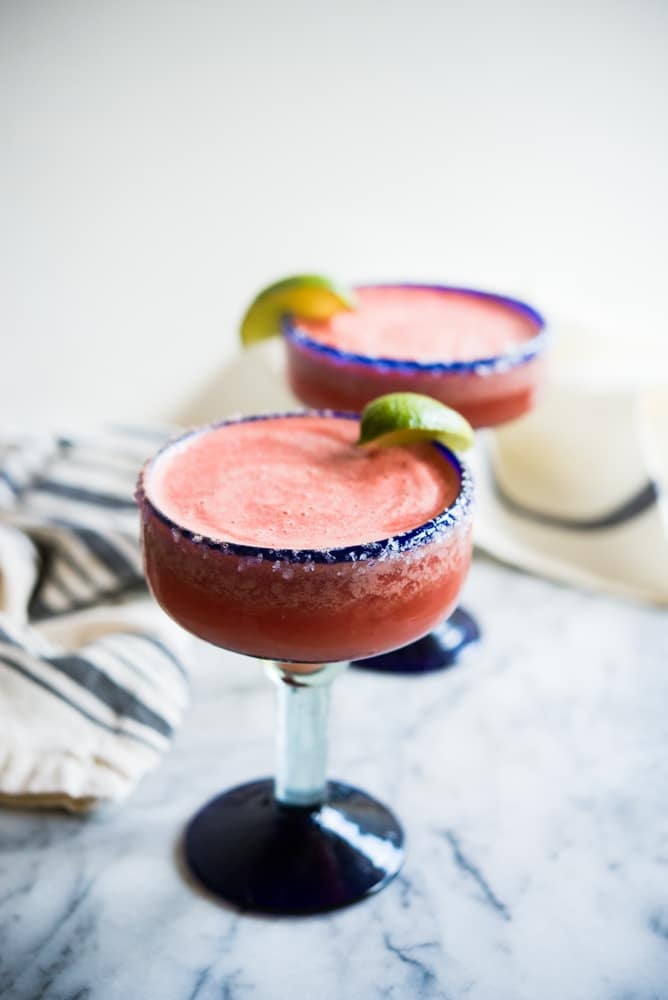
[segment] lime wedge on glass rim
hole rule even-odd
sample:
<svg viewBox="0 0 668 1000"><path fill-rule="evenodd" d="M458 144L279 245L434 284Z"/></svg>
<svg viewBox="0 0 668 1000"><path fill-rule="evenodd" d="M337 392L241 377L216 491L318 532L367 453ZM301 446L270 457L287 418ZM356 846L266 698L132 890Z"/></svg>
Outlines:
<svg viewBox="0 0 668 1000"><path fill-rule="evenodd" d="M262 290L254 299L243 316L240 327L240 335L243 346L247 346L276 335L280 332L282 315L291 314L307 320L327 320L337 313L354 308L354 297L351 291L325 277L311 274L303 274L289 277L275 283Z"/></svg>
<svg viewBox="0 0 668 1000"><path fill-rule="evenodd" d="M467 420L455 410L428 396L411 392L396 392L377 397L364 408L361 418L358 445L372 444L380 447L411 444L423 440L436 441L455 451L464 451L471 447L474 441L474 432Z"/></svg>

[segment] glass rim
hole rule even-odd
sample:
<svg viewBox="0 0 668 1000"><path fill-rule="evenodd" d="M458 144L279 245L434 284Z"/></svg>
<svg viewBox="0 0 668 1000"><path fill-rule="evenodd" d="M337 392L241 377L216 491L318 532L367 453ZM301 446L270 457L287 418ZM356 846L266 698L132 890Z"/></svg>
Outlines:
<svg viewBox="0 0 668 1000"><path fill-rule="evenodd" d="M473 478L467 466L452 450L437 442L431 442L456 471L459 481L459 490L453 502L433 518L407 531L373 541L329 548L280 548L253 545L213 538L187 528L165 514L147 494L146 475L157 460L172 448L188 439L225 426L271 419L307 417L324 417L359 420L359 413L327 409L303 410L230 417L192 428L170 439L150 458L146 461L139 474L135 498L140 509L147 510L167 527L195 545L226 554L254 559L259 562L283 562L299 564L318 563L330 564L363 562L388 558L419 548L446 535L463 523L471 511L474 494Z"/></svg>
<svg viewBox="0 0 668 1000"><path fill-rule="evenodd" d="M529 319L538 326L536 333L516 348L498 354L476 359L445 362L434 362L366 355L342 350L331 345L324 344L312 338L299 327L299 318L287 313L281 318L281 329L284 337L290 344L307 349L339 363L352 363L370 368L430 374L489 374L514 368L533 360L542 354L549 336L548 327L542 314L522 300L502 294L467 287L425 283L399 282L382 282L357 285L355 289L412 289L461 294L498 304Z"/></svg>

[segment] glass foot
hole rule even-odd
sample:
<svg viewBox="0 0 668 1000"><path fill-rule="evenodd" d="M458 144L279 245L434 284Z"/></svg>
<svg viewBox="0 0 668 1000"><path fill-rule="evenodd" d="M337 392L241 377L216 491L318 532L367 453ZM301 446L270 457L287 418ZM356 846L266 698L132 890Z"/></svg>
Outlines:
<svg viewBox="0 0 668 1000"><path fill-rule="evenodd" d="M224 900L243 909L280 914L316 913L344 906L382 888L398 873L404 859L403 832L397 820L384 806L356 788L329 781L327 801L319 807L284 806L274 798L274 781L267 779L239 786L213 799L189 822L184 841L185 860L193 873L207 889Z"/></svg>
<svg viewBox="0 0 668 1000"><path fill-rule="evenodd" d="M400 674L423 673L447 668L455 663L463 649L480 638L480 630L476 621L468 612L461 608L456 608L450 617L428 635L413 643L388 653L358 661L353 661L352 666L376 671Z"/></svg>

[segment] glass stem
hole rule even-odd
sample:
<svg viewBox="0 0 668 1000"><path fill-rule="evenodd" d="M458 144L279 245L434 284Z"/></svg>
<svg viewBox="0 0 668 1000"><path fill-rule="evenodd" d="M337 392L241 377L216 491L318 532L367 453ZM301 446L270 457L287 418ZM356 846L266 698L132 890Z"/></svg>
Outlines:
<svg viewBox="0 0 668 1000"><path fill-rule="evenodd" d="M277 686L278 723L277 728L277 760L275 780L275 798L284 805L307 807L315 806L325 801L327 785L328 714L331 682L343 665L331 664L316 668L311 672L304 672L304 665L297 665L292 671L289 664L276 664L269 665L269 674Z"/></svg>

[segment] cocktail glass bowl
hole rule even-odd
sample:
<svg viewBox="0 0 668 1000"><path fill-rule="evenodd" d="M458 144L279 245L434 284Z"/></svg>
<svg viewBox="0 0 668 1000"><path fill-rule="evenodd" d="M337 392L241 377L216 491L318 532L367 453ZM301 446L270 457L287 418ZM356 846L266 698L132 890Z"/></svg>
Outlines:
<svg viewBox="0 0 668 1000"><path fill-rule="evenodd" d="M533 336L510 346L502 352L470 360L430 361L377 357L345 351L321 342L308 335L295 317L284 316L283 332L287 350L287 377L293 392L306 406L323 407L360 412L367 403L384 393L410 391L428 395L461 412L474 427L491 427L519 417L532 407L544 381L546 335L544 318L534 309L520 300L478 290L437 285L394 284L366 286L360 288L423 289L483 302L520 317L535 330Z"/></svg>
<svg viewBox="0 0 668 1000"><path fill-rule="evenodd" d="M203 808L191 821L185 834L185 860L196 878L215 895L242 908L275 913L311 913L341 907L383 887L398 871L403 861L403 834L399 822L385 806L356 788L326 779L327 723L330 683L348 660L377 655L423 636L454 607L471 558L472 483L468 471L454 454L436 445L456 472L460 487L453 503L426 524L392 538L328 550L272 549L237 544L197 535L170 519L152 502L147 482L154 459L144 468L137 488L146 576L155 599L167 613L189 632L215 645L264 660L278 691L277 775L226 791Z"/></svg>

